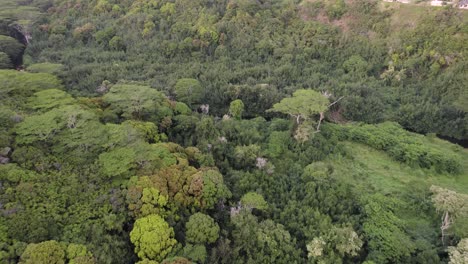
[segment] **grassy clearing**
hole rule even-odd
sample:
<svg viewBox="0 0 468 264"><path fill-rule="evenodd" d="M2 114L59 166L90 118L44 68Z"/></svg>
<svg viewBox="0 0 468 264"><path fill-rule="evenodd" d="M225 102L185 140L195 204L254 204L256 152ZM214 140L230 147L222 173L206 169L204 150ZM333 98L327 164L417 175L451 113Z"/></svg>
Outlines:
<svg viewBox="0 0 468 264"><path fill-rule="evenodd" d="M334 176L359 188L363 191L371 192L376 191L386 194L390 194L403 195L414 190L421 190L428 189L432 185L438 185L462 193L468 193L468 173L467 164L464 164L464 170L462 174L458 175L441 174L431 170L417 168L413 168L407 165L395 161L385 153L374 149L359 143L347 142L343 142L345 147L351 155L351 157L340 157L330 160L335 169ZM465 150L460 153L466 161L467 154ZM440 144L437 140L435 144Z"/></svg>
<svg viewBox="0 0 468 264"><path fill-rule="evenodd" d="M424 15L430 12L434 12L438 8L434 8L430 6L424 6L409 4L383 2L379 5L381 10L391 10L392 14L390 22L392 32L396 32L400 31L405 28L414 28Z"/></svg>

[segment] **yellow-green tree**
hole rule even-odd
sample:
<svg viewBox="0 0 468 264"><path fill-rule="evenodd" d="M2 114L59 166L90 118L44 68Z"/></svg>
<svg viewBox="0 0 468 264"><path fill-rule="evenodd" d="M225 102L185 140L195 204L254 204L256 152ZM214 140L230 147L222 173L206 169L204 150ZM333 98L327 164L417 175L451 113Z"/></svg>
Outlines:
<svg viewBox="0 0 468 264"><path fill-rule="evenodd" d="M272 109L269 109L268 112L280 112L294 117L298 125L302 122L310 119L317 115L326 111L329 105L329 101L327 97L320 93L313 90L300 89L294 92L292 97L285 98L278 103L274 104Z"/></svg>
<svg viewBox="0 0 468 264"><path fill-rule="evenodd" d="M29 244L26 248L22 255L19 264L65 264L65 247L55 240L50 240L52 241L47 241L36 244Z"/></svg>
<svg viewBox="0 0 468 264"><path fill-rule="evenodd" d="M174 238L174 231L164 219L160 215L153 214L136 220L133 230L130 233L130 239L135 247L135 252L140 259L146 259L158 261L162 261L172 250L177 243L177 242Z"/></svg>
<svg viewBox="0 0 468 264"><path fill-rule="evenodd" d="M230 104L229 112L234 118L238 120L242 118L242 114L244 111L244 103L239 99L232 101Z"/></svg>

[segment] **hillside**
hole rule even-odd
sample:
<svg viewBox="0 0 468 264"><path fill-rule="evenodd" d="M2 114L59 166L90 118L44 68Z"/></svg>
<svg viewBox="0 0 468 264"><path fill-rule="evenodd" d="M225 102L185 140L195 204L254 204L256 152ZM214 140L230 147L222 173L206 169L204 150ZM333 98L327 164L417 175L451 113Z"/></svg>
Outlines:
<svg viewBox="0 0 468 264"><path fill-rule="evenodd" d="M468 11L447 7L429 7L425 3L403 4L371 0L256 0L54 0L0 1L0 263L60 263L81 264L108 263L171 264L192 263L422 263L463 263L468 257L468 153L465 147L468 139L468 76L467 71Z"/></svg>

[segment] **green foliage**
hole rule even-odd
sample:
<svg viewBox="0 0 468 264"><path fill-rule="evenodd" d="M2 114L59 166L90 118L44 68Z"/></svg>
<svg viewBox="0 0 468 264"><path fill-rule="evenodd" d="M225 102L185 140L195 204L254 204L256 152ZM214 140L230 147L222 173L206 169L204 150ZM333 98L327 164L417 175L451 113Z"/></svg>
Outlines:
<svg viewBox="0 0 468 264"><path fill-rule="evenodd" d="M191 110L187 105L181 102L175 102L175 106L174 109L176 114L185 115L190 115L192 111Z"/></svg>
<svg viewBox="0 0 468 264"><path fill-rule="evenodd" d="M264 199L263 196L254 192L251 192L244 194L241 199L241 203L243 207L244 206L248 208L254 208L260 210L265 210L268 208L268 204L267 203Z"/></svg>
<svg viewBox="0 0 468 264"><path fill-rule="evenodd" d="M468 236L468 227L464 221L468 216L468 208L465 206L468 202L468 195L464 194L457 193L457 192L433 185L429 190L433 193L432 200L437 211L442 214L442 218L441 229L444 240L444 235L447 230L452 232L459 237L463 238Z"/></svg>
<svg viewBox="0 0 468 264"><path fill-rule="evenodd" d="M136 220L133 229L130 233L130 240L135 246L135 252L140 259L146 259L158 261L162 260L170 253L177 242L174 238L174 230L158 215L150 215Z"/></svg>
<svg viewBox="0 0 468 264"><path fill-rule="evenodd" d="M186 78L182 78L184 79L179 79L175 85L174 90L178 100L186 104L193 109L197 107L199 104L203 103L204 89L198 80L194 79Z"/></svg>
<svg viewBox="0 0 468 264"><path fill-rule="evenodd" d="M101 167L101 171L105 176L110 178L113 177L117 177L130 174L131 170L136 166L135 164L136 154L134 150L130 148L118 148L108 152L104 153L99 156L99 164Z"/></svg>
<svg viewBox="0 0 468 264"><path fill-rule="evenodd" d="M76 108L64 107L62 108L56 109L34 116L29 116L21 123L16 127L16 132L19 136L15 140L20 144L27 144L32 143L38 141L44 141L52 138L55 133L66 127L67 123L67 119L66 113L64 116L64 111L65 109L69 115L76 110Z"/></svg>
<svg viewBox="0 0 468 264"><path fill-rule="evenodd" d="M334 263L341 262L341 259L347 255L352 256L357 256L364 242L359 237L357 233L351 227L333 227L329 232L320 237L316 237L310 242L306 246L308 253L308 258L313 261L328 263Z"/></svg>
<svg viewBox="0 0 468 264"><path fill-rule="evenodd" d="M270 134L268 141L268 155L274 158L279 158L288 148L288 140L289 134L290 133L286 132L275 131Z"/></svg>
<svg viewBox="0 0 468 264"><path fill-rule="evenodd" d="M87 249L85 245L75 244L72 243L67 246L66 250L66 254L67 258L70 261L67 263L74 264L95 264L96 262L95 258L92 255Z"/></svg>
<svg viewBox="0 0 468 264"><path fill-rule="evenodd" d="M163 261L162 264L189 264L194 263L183 257L171 257L173 258L168 258Z"/></svg>
<svg viewBox="0 0 468 264"><path fill-rule="evenodd" d="M146 176L138 177L134 177L130 180L128 189L126 197L126 201L128 205L131 215L137 218L143 217L151 214L166 215L166 207L168 203L168 199L167 195L162 195L155 187L151 187L150 178Z"/></svg>
<svg viewBox="0 0 468 264"><path fill-rule="evenodd" d="M202 200L201 204L203 208L213 209L218 203L223 201L226 199L231 197L231 193L227 187L224 183L223 176L219 171L211 169L204 171L202 175L203 187L201 195Z"/></svg>
<svg viewBox="0 0 468 264"><path fill-rule="evenodd" d="M241 99L236 99L238 100L235 100L230 103L229 112L234 118L238 120L242 118L242 114L244 110L244 104Z"/></svg>
<svg viewBox="0 0 468 264"><path fill-rule="evenodd" d="M468 258L468 239L465 238L461 240L460 241L456 247L449 247L448 252L449 250L449 253L450 259L448 263L451 264L461 264L466 262Z"/></svg>
<svg viewBox="0 0 468 264"><path fill-rule="evenodd" d="M126 48L125 43L124 43L122 38L118 36L115 36L111 38L108 44L110 49L118 51L124 51Z"/></svg>
<svg viewBox="0 0 468 264"><path fill-rule="evenodd" d="M197 213L191 216L190 216L189 220L186 224L186 240L191 243L198 244L203 244L207 243L208 244L214 243L218 238L220 229L218 225L210 216L201 213Z"/></svg>
<svg viewBox="0 0 468 264"><path fill-rule="evenodd" d="M320 113L325 112L328 108L329 101L325 96L313 90L298 90L293 93L293 97L283 99L280 103L275 104L272 109L268 110L269 111L279 112L290 115L296 118L298 124L301 121L310 119L314 116Z"/></svg>
<svg viewBox="0 0 468 264"><path fill-rule="evenodd" d="M64 246L58 243L57 241L51 240L52 241L47 241L36 244L29 244L21 256L20 263L25 264L33 263L42 264L50 263L57 264L65 264L65 251Z"/></svg>
<svg viewBox="0 0 468 264"><path fill-rule="evenodd" d="M11 61L15 61L15 62L21 59L21 56L25 47L15 39L11 37L2 35L0 35L0 50L8 55Z"/></svg>
<svg viewBox="0 0 468 264"><path fill-rule="evenodd" d="M23 106L26 98L39 91L49 89L59 89L62 87L58 78L52 75L44 73L29 73L10 70L0 70L0 81L2 84L2 88L0 91L0 100L5 104L15 106Z"/></svg>
<svg viewBox="0 0 468 264"><path fill-rule="evenodd" d="M79 26L77 26L73 31L73 37L78 40L85 42L89 41L92 37L93 34L95 30L95 26L93 25L94 24L89 22L83 25Z"/></svg>
<svg viewBox="0 0 468 264"><path fill-rule="evenodd" d="M389 122L378 125L363 125L353 126L345 128L348 138L354 141L364 143L374 148L385 151L391 156L398 161L425 168L433 168L441 172L446 172L456 174L461 171L461 163L458 155L450 151L444 151L435 145L426 144L419 138L402 129L399 125Z"/></svg>
<svg viewBox="0 0 468 264"><path fill-rule="evenodd" d="M233 230L234 246L234 255L237 263L250 263L254 262L265 263L290 263L298 259L298 252L296 249L295 243L288 231L286 231L282 225L274 223L272 220L266 220L260 223L257 220L253 215L244 211L234 217L232 220L235 226L235 230Z"/></svg>
<svg viewBox="0 0 468 264"><path fill-rule="evenodd" d="M8 54L4 53L5 52L0 52L0 69L8 69L12 67L11 59L9 58Z"/></svg>
<svg viewBox="0 0 468 264"><path fill-rule="evenodd" d="M56 75L62 72L63 70L63 66L62 64L52 63L38 63L27 66L27 70L28 72L37 73L43 73L56 74Z"/></svg>
<svg viewBox="0 0 468 264"><path fill-rule="evenodd" d="M256 159L260 154L260 146L253 144L254 145L242 146L236 146L234 152L237 164L241 167L253 166L255 163Z"/></svg>
<svg viewBox="0 0 468 264"><path fill-rule="evenodd" d="M407 261L412 253L414 252L415 246L408 235L404 231L405 227L405 223L392 212L396 209L395 201L379 194L369 197L365 210L366 220L364 221L363 228L364 233L369 243L368 247L372 251L368 257L368 259L378 262L400 262Z"/></svg>
<svg viewBox="0 0 468 264"><path fill-rule="evenodd" d="M164 100L164 95L160 92L147 86L143 86L127 84L118 84L112 86L108 93L103 96L103 101L110 105L110 109L115 113L129 119L136 119L138 120L147 119L158 110L161 104Z"/></svg>
<svg viewBox="0 0 468 264"><path fill-rule="evenodd" d="M327 14L330 18L335 19L339 19L346 11L346 5L344 0L336 0L334 1L330 1L333 3L329 3L326 8Z"/></svg>
<svg viewBox="0 0 468 264"><path fill-rule="evenodd" d="M99 44L104 45L108 44L111 39L115 36L116 32L114 27L107 27L107 28L97 31L94 36L96 40Z"/></svg>
<svg viewBox="0 0 468 264"><path fill-rule="evenodd" d="M75 100L67 93L63 91L56 89L48 89L46 90L40 91L34 94L30 99L29 104L32 109L36 110L41 112L50 110L54 108L62 107L68 105L74 104Z"/></svg>
<svg viewBox="0 0 468 264"><path fill-rule="evenodd" d="M362 74L364 77L366 74L368 69L368 65L367 63L361 56L357 55L353 55L347 60L343 63L343 67L345 71L356 74Z"/></svg>
<svg viewBox="0 0 468 264"><path fill-rule="evenodd" d="M467 191L465 150L435 138L435 134L465 139L467 134L466 93L466 18L461 10L432 8L419 5L384 5L372 0L344 1L265 1L149 0L122 1L108 0L71 2L42 0L26 1L0 0L0 34L10 51L20 51L21 42L27 43L24 59L26 71L0 71L0 263L16 263L33 255L52 258L58 253L60 263L222 263L437 263L461 258L467 229L464 201ZM23 48L15 60L1 48L0 67L21 67ZM53 239L58 247L50 254L37 253L34 248ZM441 214L450 226L440 240ZM391 120L401 124L359 125L352 122L378 123ZM281 116L272 111L296 117L294 124ZM420 136L406 132L402 128L434 135ZM429 188L433 184L443 187L433 189L432 202ZM317 121L325 121L318 134ZM459 248L450 247L460 240Z"/></svg>
<svg viewBox="0 0 468 264"><path fill-rule="evenodd" d="M98 121L97 117L93 112L84 109L78 105L65 105L37 115L28 116L25 120L17 125L15 129L17 135L16 142L21 145L28 144L45 144L51 147L51 151L57 153L68 152L63 154L61 158L69 158L78 162L86 162L87 154L92 156L97 155L92 151L101 149L102 139L106 132L103 127ZM72 151L80 151L80 154L83 159L79 161ZM38 104L43 102L36 101ZM49 107L47 104L43 107ZM36 98L40 100L43 98Z"/></svg>
<svg viewBox="0 0 468 264"><path fill-rule="evenodd" d="M197 245L187 244L183 249L183 253L182 255L189 259L198 263L204 263L206 259L207 255L206 247L203 245Z"/></svg>

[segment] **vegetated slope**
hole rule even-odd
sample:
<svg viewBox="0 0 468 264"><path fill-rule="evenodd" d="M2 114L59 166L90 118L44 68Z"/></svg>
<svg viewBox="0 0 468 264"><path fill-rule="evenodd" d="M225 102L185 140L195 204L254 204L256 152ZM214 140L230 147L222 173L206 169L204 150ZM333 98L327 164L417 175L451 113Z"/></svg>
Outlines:
<svg viewBox="0 0 468 264"><path fill-rule="evenodd" d="M44 256L53 257L57 261L86 261L90 263L124 263L141 261L193 261L205 263L248 263L254 260L275 263L304 263L309 261L348 262L440 262L447 258L445 251L446 245L455 245L468 234L463 219L467 216L462 206L466 201L466 168L462 162L467 157L460 147L407 132L393 122L374 125L338 125L323 123L320 132L316 131L315 113L301 121L276 118L268 121L264 118L242 119L244 107L241 101L231 103L229 115L222 119L192 111L186 104L168 99L160 92L148 87L126 82L105 86L103 96L75 98L66 93L57 78L50 74L11 71L0 71L2 108L0 137L2 165L0 165L2 215L0 224L2 232L2 262L41 262ZM441 240L439 235L440 215L450 211L450 223ZM439 209L439 197L453 199L455 207ZM310 92L297 94L315 99L328 100L323 94ZM357 141L388 153L392 160L382 154L351 141ZM181 90L196 86L192 79L178 84ZM459 191L455 192L429 184L436 184ZM291 100L282 100L283 106Z"/></svg>
<svg viewBox="0 0 468 264"><path fill-rule="evenodd" d="M454 9L435 9L418 19L414 26L397 28L391 21L398 14L381 8L377 1L206 1L32 1L27 3L7 1L9 6L29 4L47 15L21 23L21 31L32 36L26 51L26 71L0 70L0 262L13 263L443 263L463 258L467 236L467 150L435 138L434 133L424 136L408 132L395 122L416 131L437 133L466 139L465 36L464 14ZM17 19L26 8L7 8L16 12L5 28L17 27Z"/></svg>
<svg viewBox="0 0 468 264"><path fill-rule="evenodd" d="M93 94L104 80L114 83L121 79L138 81L174 96L174 85L180 78L193 78L200 81L204 89L203 104L209 104L211 113L217 115L224 114L230 101L241 98L247 107L246 115L250 117L263 115L273 102L301 88L311 88L321 91L328 91L337 96L346 96L339 106L340 113L349 119L375 123L387 120L394 120L414 131L425 133L431 132L460 139L466 138L466 110L463 103L466 99L466 73L466 12L449 8L407 7L412 10L418 8L418 14L406 11L406 6L399 9L382 7L381 1L267 1L142 1L59 1L47 10L48 15L38 22L33 35L35 40L28 48L28 61L50 62L65 64L63 76L67 88L75 94Z"/></svg>
<svg viewBox="0 0 468 264"><path fill-rule="evenodd" d="M352 177L343 177L339 179L350 183L361 185L362 190L376 190L385 194L412 192L418 189L424 189L428 190L431 185L436 185L462 193L468 194L468 178L465 167L462 174L458 175L451 175L423 169L416 167L417 168L396 161L383 152L361 144L349 142L345 144L346 149L350 154L350 158L330 159L335 164L340 164L336 166L336 176L343 175L343 171L353 171ZM466 161L466 150L462 156Z"/></svg>

